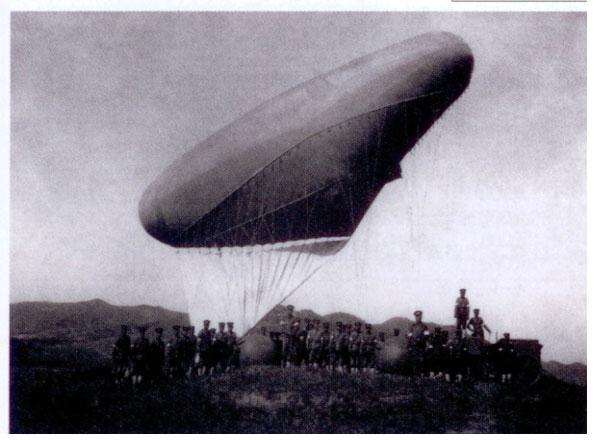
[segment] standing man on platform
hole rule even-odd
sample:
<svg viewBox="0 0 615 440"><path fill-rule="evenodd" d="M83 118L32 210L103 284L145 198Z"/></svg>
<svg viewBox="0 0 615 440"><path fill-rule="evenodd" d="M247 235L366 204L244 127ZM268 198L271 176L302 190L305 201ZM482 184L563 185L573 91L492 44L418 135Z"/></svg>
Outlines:
<svg viewBox="0 0 615 440"><path fill-rule="evenodd" d="M462 288L460 291L460 296L457 298L455 307L454 316L456 320L456 330L466 330L469 317L469 301L466 296L466 289Z"/></svg>

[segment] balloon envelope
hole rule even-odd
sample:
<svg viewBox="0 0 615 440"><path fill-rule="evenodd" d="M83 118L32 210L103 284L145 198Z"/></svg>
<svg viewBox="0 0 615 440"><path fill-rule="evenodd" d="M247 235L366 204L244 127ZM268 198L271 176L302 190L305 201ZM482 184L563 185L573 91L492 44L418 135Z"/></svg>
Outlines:
<svg viewBox="0 0 615 440"><path fill-rule="evenodd" d="M473 66L471 49L460 38L448 33L429 33L404 41L355 60L339 68L308 81L264 103L215 133L170 165L145 191L139 206L140 219L147 232L164 243L177 247L216 247L249 246L326 237L347 237L352 234L374 198L387 182L400 177L399 162L434 122L463 91L469 82Z"/></svg>

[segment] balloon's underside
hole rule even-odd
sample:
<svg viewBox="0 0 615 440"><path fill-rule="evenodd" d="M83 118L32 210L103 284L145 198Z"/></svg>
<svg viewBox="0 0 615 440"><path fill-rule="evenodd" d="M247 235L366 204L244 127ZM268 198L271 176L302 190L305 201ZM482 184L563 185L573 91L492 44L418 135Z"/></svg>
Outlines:
<svg viewBox="0 0 615 440"><path fill-rule="evenodd" d="M206 215L180 233L177 242L182 247L211 247L248 246L327 237L350 237L384 184L401 177L400 160L444 110L437 94L380 109L345 121L316 134L288 151L261 171ZM323 145L336 147L323 149ZM407 146L400 150L399 145Z"/></svg>
<svg viewBox="0 0 615 440"><path fill-rule="evenodd" d="M234 321L240 333L247 330L269 310L289 296L346 243L385 184L401 176L400 162L421 137L463 91L469 82L473 64L471 52L465 43L450 34L428 34L365 57L296 88L261 106L218 132L174 163L147 190L140 204L140 218L146 230L161 241L181 249L191 320Z"/></svg>

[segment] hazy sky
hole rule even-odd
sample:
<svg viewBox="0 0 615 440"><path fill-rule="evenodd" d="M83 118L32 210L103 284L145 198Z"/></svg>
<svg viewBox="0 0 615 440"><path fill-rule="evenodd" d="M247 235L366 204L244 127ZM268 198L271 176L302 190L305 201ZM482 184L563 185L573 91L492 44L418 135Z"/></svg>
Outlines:
<svg viewBox="0 0 615 440"><path fill-rule="evenodd" d="M402 162L403 178L385 187L348 245L292 298L294 305L324 313L343 309L376 323L421 307L428 321L452 322L452 308L458 288L466 287L472 306L479 306L491 329L542 340L544 359L586 361L585 235L586 59L586 15L578 13L434 13L16 13L12 14L11 301L38 300L68 301L101 298L117 304L154 304L178 310L187 310L176 252L148 236L138 222L137 205L143 190L171 161L217 129L268 98L354 58L426 31L450 30L465 39L475 54L475 70L469 88Z"/></svg>

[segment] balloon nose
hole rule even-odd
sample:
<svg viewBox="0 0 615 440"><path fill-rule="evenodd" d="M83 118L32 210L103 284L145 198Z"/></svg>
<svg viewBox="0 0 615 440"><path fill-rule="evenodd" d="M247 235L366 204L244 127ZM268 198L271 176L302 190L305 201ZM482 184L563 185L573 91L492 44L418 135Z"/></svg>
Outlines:
<svg viewBox="0 0 615 440"><path fill-rule="evenodd" d="M138 212L140 222L147 233L154 238L166 244L170 244L172 241L172 232L165 221L158 203L153 195L155 193L150 185L143 195L139 203Z"/></svg>
<svg viewBox="0 0 615 440"><path fill-rule="evenodd" d="M447 32L441 32L436 34L436 38L440 40L441 44L441 50L446 53L439 65L441 72L447 83L447 88L454 95L458 95L462 93L468 85L472 75L474 64L474 57L472 51L466 42L458 36Z"/></svg>

